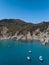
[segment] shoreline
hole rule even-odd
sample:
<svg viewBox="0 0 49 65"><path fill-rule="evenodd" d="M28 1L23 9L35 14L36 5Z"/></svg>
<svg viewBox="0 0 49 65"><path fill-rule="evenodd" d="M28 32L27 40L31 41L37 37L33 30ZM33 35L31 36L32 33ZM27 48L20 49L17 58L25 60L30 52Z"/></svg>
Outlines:
<svg viewBox="0 0 49 65"><path fill-rule="evenodd" d="M18 41L20 40L27 41L25 40L29 41L38 40L36 41L40 40L38 41L42 42L42 45L45 45L49 43L49 32L45 31L47 32L42 32L38 29L32 32L32 33L31 35L30 31L26 31L28 32L26 34L25 31L23 35L20 31L20 34L19 31L15 32L12 36L12 31L10 34L8 33L7 32L8 29L6 27L2 29L4 30L2 31L1 32L2 35L0 35L0 40L6 40L10 39ZM49 26L48 29L49 31Z"/></svg>
<svg viewBox="0 0 49 65"><path fill-rule="evenodd" d="M37 38L32 39L28 39L24 38L25 39L19 38L19 39L12 36L13 37L10 36L8 37L1 37L0 40L10 40L21 41L28 41L29 42L34 41L38 41L42 42L42 45L45 45L49 43L48 39L46 37L46 40L43 39L45 38L41 39L35 39Z"/></svg>
<svg viewBox="0 0 49 65"><path fill-rule="evenodd" d="M12 39L17 41L20 40L25 40L23 41L27 40L30 41L37 40L41 41L43 45L45 45L49 43L49 22L44 22L36 24L28 23L27 23L24 21L18 19L14 20L16 19L2 19L4 20L0 20L0 40L5 40Z"/></svg>

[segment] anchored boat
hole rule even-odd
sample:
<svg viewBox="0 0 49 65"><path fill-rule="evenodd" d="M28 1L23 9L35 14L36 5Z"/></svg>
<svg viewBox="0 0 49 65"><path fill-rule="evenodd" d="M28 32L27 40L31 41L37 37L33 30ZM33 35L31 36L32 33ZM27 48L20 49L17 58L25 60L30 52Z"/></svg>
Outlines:
<svg viewBox="0 0 49 65"><path fill-rule="evenodd" d="M39 59L42 63L44 60L42 56L39 56Z"/></svg>
<svg viewBox="0 0 49 65"><path fill-rule="evenodd" d="M30 50L27 52L32 53L32 51Z"/></svg>
<svg viewBox="0 0 49 65"><path fill-rule="evenodd" d="M27 60L29 60L30 62L31 58L32 57L27 56Z"/></svg>

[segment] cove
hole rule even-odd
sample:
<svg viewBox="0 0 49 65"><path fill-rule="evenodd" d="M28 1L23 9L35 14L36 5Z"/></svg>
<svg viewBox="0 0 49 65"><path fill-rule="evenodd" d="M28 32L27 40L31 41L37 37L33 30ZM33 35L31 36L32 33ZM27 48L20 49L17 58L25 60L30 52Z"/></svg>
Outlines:
<svg viewBox="0 0 49 65"><path fill-rule="evenodd" d="M49 45L46 46L42 46L40 41L33 41L29 42L25 41L19 41L9 40L5 40L1 41L0 39L0 65L49 65ZM44 61L42 64L39 60L39 56L42 55L44 59ZM29 61L25 58L28 56L30 56L31 57L31 61ZM32 50L32 53L31 54L27 52L30 50Z"/></svg>

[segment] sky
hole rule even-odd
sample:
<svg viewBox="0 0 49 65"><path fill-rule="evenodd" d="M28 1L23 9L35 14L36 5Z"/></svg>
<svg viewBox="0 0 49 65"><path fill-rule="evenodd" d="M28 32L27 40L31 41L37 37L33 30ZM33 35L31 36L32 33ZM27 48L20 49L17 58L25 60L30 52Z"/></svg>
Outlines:
<svg viewBox="0 0 49 65"><path fill-rule="evenodd" d="M49 21L49 0L0 0L0 19L19 19L23 20L27 22L38 23L44 21Z"/></svg>

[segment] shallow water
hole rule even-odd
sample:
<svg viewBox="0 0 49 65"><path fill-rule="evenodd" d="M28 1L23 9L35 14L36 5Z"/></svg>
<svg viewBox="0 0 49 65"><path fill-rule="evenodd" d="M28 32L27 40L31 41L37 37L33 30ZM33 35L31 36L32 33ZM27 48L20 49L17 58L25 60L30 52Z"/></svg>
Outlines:
<svg viewBox="0 0 49 65"><path fill-rule="evenodd" d="M25 41L16 41L18 42L11 40L2 40L4 41L0 41L0 65L49 65L49 46L42 46L41 43L42 42L36 41L29 42ZM44 62L42 63L40 62L38 58L39 58L40 55L42 55L44 59ZM31 58L31 61L29 61L25 58L28 56L32 57ZM28 53L29 50L32 50L32 53Z"/></svg>

